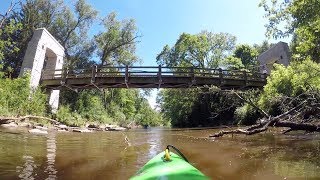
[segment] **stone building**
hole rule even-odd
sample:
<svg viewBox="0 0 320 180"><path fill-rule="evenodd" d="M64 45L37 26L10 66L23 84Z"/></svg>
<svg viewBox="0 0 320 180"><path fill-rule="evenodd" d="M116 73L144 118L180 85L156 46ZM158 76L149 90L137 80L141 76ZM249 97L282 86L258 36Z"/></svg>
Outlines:
<svg viewBox="0 0 320 180"><path fill-rule="evenodd" d="M260 65L260 72L270 74L271 70L273 69L273 65L274 63L283 64L284 66L288 66L289 65L291 56L289 50L288 44L280 41L269 49L258 56L258 60Z"/></svg>
<svg viewBox="0 0 320 180"><path fill-rule="evenodd" d="M65 55L64 53L64 49L54 37L44 28L40 28L35 30L32 38L28 45L24 58L19 76L23 76L27 72L29 72L31 76L30 84L31 88L35 88L39 85L41 78L42 70L50 70L51 74L46 75L53 76L56 74L60 74L62 73L54 70L62 69L63 63L63 59ZM52 90L48 93L50 94L49 103L54 113L57 109L59 104L59 96L60 90Z"/></svg>

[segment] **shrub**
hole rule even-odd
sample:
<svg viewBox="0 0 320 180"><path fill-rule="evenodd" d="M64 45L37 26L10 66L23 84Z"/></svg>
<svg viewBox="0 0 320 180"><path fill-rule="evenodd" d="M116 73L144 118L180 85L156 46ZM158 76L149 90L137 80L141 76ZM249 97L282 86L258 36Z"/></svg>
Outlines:
<svg viewBox="0 0 320 180"><path fill-rule="evenodd" d="M235 113L235 117L238 123L238 125L251 125L255 123L261 115L257 110L250 105L248 104L246 104L240 107L237 107Z"/></svg>
<svg viewBox="0 0 320 180"><path fill-rule="evenodd" d="M21 116L29 114L42 116L46 114L46 104L47 98L46 94L42 92L40 88L35 89L31 91L29 83L30 81L30 76L25 76L25 77L14 79L0 79L0 115L19 115Z"/></svg>
<svg viewBox="0 0 320 180"><path fill-rule="evenodd" d="M305 60L301 62L293 62L287 67L278 64L274 65L275 68L267 79L267 83L261 96L258 103L260 107L268 111L270 114L275 115L279 114L280 112L278 108L279 101L285 97L294 97L299 95L305 92L316 90L320 90L320 64L315 63L310 60Z"/></svg>

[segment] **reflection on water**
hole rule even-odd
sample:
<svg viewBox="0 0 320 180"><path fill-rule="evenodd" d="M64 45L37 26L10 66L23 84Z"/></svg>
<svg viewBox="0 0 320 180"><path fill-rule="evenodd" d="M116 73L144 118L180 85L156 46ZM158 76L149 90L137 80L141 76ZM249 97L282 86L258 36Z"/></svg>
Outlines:
<svg viewBox="0 0 320 180"><path fill-rule="evenodd" d="M205 137L217 130L175 130L154 128L156 129L140 129L123 132L100 132L83 134L50 132L45 136L32 135L23 130L14 133L4 129L0 129L0 179L89 179L127 179L131 176L152 157L165 149L166 145L171 144L179 148L194 166L213 179L313 179L320 179L320 163L319 159L320 151L320 139L318 134L293 136L275 135L269 133L250 136L239 136L210 139Z"/></svg>
<svg viewBox="0 0 320 180"><path fill-rule="evenodd" d="M55 140L56 134L54 133L49 133L47 137L47 169L46 167L45 171L48 175L48 180L55 180L57 178L56 175L57 172L55 168L55 164L56 150L56 138Z"/></svg>
<svg viewBox="0 0 320 180"><path fill-rule="evenodd" d="M150 159L159 153L160 152L158 151L163 149L161 142L162 135L162 131L160 130L155 130L153 131L149 131L147 134L147 145L148 143L150 147L148 153L148 158Z"/></svg>
<svg viewBox="0 0 320 180"><path fill-rule="evenodd" d="M33 157L31 156L23 156L23 160L25 161L24 165L21 167L22 166L17 166L17 170L18 176L20 179L27 180L31 180L36 179L33 176L33 172L36 167L37 167L34 163Z"/></svg>

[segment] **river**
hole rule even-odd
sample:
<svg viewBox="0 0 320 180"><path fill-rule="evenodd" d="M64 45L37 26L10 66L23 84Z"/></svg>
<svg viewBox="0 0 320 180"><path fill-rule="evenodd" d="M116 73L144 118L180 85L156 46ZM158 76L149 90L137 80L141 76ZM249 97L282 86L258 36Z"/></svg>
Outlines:
<svg viewBox="0 0 320 180"><path fill-rule="evenodd" d="M274 135L270 132L249 136L238 135L233 137L229 136L216 139L207 139L208 135L218 130L211 129L192 130L180 129L150 128L152 129L139 129L122 132L67 133L63 132L51 132L47 135L37 135L29 134L25 129L17 130L0 129L0 179L78 179L127 179L131 176L151 158L165 149L167 144L171 144L179 148L193 165L205 174L213 179L320 179L320 138L319 134L303 135ZM128 142L124 140L127 136Z"/></svg>

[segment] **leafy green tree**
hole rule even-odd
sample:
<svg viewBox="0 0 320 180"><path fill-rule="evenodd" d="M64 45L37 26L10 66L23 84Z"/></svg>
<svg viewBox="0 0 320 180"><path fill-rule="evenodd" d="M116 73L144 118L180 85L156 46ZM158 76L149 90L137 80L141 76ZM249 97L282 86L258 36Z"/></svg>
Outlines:
<svg viewBox="0 0 320 180"><path fill-rule="evenodd" d="M0 38L1 36L0 43L0 78L4 75L10 77L13 70L14 69L5 65L9 62L4 59L8 56L6 55L14 54L21 50L15 45L17 44L15 40L12 37L15 32L20 29L21 29L21 24L19 23L17 23L13 20L8 20L8 21L2 23L3 28L0 28Z"/></svg>
<svg viewBox="0 0 320 180"><path fill-rule="evenodd" d="M274 107L278 106L279 101L284 97L297 97L302 94L309 91L320 91L320 65L310 60L306 60L301 62L293 62L287 67L280 65L275 65L275 70L273 70L267 80L268 82L264 89L263 93L260 97L259 104L262 108L267 110L272 111Z"/></svg>
<svg viewBox="0 0 320 180"><path fill-rule="evenodd" d="M174 46L171 48L167 44L157 56L157 63L161 65L175 67L175 66L209 68L222 68L233 69L242 68L243 66L240 58L232 57L230 56L234 50L236 38L228 33L215 33L205 31L194 35L185 33L181 34ZM162 90L158 97L158 103L160 104L162 115L163 113L165 119L170 119L173 126L188 127L193 126L197 126L201 124L194 116L190 116L198 113L194 110L199 104L196 103L201 95L202 91L198 89L169 89L167 90ZM208 122L201 125L208 125ZM204 106L209 106L209 104L205 104ZM206 114L210 116L210 113Z"/></svg>
<svg viewBox="0 0 320 180"><path fill-rule="evenodd" d="M224 62L223 66L227 68L225 69L232 70L237 70L244 69L245 67L242 62L241 59L233 56L230 56L226 58L223 62Z"/></svg>
<svg viewBox="0 0 320 180"><path fill-rule="evenodd" d="M105 29L104 31L95 36L95 40L98 48L98 54L100 57L101 65L131 65L139 60L138 56L135 54L136 48L136 43L138 42L138 38L140 37L137 33L137 29L135 23L133 19L118 21L116 18L116 13L110 13L107 17L102 20L102 24Z"/></svg>
<svg viewBox="0 0 320 180"><path fill-rule="evenodd" d="M320 62L320 49L318 45L320 41L320 36L319 32L320 26L320 17L319 12L320 8L318 0L285 0L287 1L279 0L262 0L260 4L266 12L265 17L270 21L266 24L267 32L267 36L277 38L287 37L292 34L293 38L292 46L293 56L295 59L302 60L309 57L316 62Z"/></svg>
<svg viewBox="0 0 320 180"><path fill-rule="evenodd" d="M187 127L190 126L188 118L192 111L192 108L194 104L197 99L199 93L199 89L176 89L168 90L170 89L165 89L160 91L157 98L157 103L159 103L161 108L161 112L163 115L165 119L170 119L173 126L183 127Z"/></svg>
<svg viewBox="0 0 320 180"><path fill-rule="evenodd" d="M159 113L151 108L149 104L146 99L144 99L140 102L139 107L139 108L136 115L135 116L135 121L139 124L143 126L156 126L163 125L163 122L161 117Z"/></svg>
<svg viewBox="0 0 320 180"><path fill-rule="evenodd" d="M65 48L66 60L66 64L70 66L81 65L86 65L95 48L94 45L87 35L89 29L97 14L97 11L95 10L83 0L77 0L72 9L68 6L66 6L62 0L56 0L52 1L48 0L25 0L21 5L16 12L11 14L6 21L18 23L21 28L16 29L13 33L0 35L1 39L11 39L15 44L14 48L18 49L4 54L4 58L3 65L6 72L12 70L13 78L18 76L23 59L28 43L31 39L35 29L45 27L60 43Z"/></svg>
<svg viewBox="0 0 320 180"><path fill-rule="evenodd" d="M258 55L258 54L257 50L249 45L245 44L242 44L237 46L234 52L234 57L239 58L244 66L247 68L251 66L255 66L257 65L257 61L256 59Z"/></svg>
<svg viewBox="0 0 320 180"><path fill-rule="evenodd" d="M181 34L175 45L171 49L167 44L163 49L157 56L157 60L158 64L169 66L190 66L206 68L218 68L226 57L231 54L232 50L234 49L236 38L228 33L220 33L216 34L211 32L204 31L198 34L193 35L185 33Z"/></svg>
<svg viewBox="0 0 320 180"><path fill-rule="evenodd" d="M253 44L253 48L257 51L258 55L259 55L271 48L274 44L270 43L266 40L265 40L260 44Z"/></svg>

